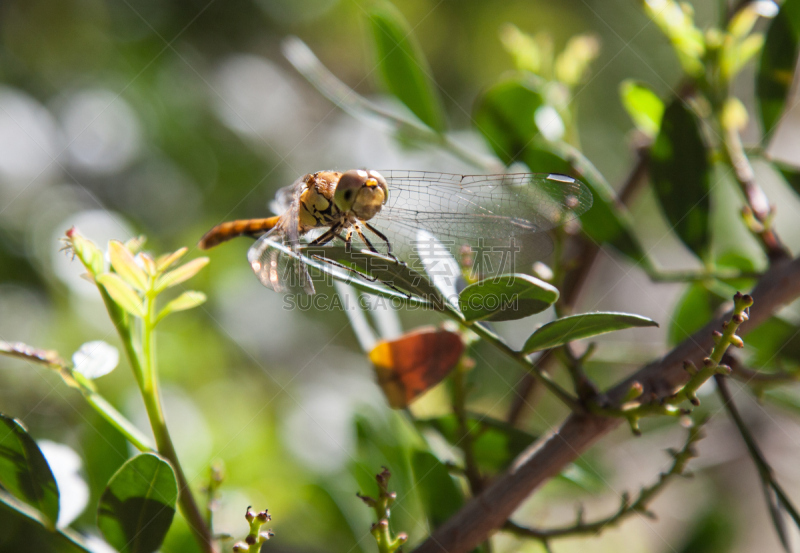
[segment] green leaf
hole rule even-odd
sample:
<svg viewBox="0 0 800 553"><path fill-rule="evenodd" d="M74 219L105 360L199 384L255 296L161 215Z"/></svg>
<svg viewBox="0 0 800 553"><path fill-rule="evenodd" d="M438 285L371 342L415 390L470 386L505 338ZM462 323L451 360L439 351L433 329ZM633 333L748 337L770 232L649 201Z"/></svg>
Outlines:
<svg viewBox="0 0 800 553"><path fill-rule="evenodd" d="M673 229L684 244L703 260L707 257L710 237L709 221L710 203L710 166L707 149L701 136L699 123L693 112L686 108L681 100L676 98L665 110L660 131L651 149L650 173L653 187L662 210Z"/></svg>
<svg viewBox="0 0 800 553"><path fill-rule="evenodd" d="M745 347L755 353L749 361L749 365L756 368L780 366L784 360L793 363L800 363L800 329L795 325L778 317L772 317L749 332L745 339Z"/></svg>
<svg viewBox="0 0 800 553"><path fill-rule="evenodd" d="M620 93L623 105L637 128L643 133L651 138L655 137L660 127L664 109L664 102L645 84L630 79L623 81L620 85Z"/></svg>
<svg viewBox="0 0 800 553"><path fill-rule="evenodd" d="M529 147L532 139L540 133L534 118L536 111L545 104L544 99L536 87L537 81L530 77L517 76L502 81L489 88L476 103L473 118L476 128L482 133L497 156L507 165L519 159ZM545 169L549 172L556 172L558 169Z"/></svg>
<svg viewBox="0 0 800 553"><path fill-rule="evenodd" d="M559 298L559 290L553 286L532 276L523 274L510 274L486 279L468 286L461 292L458 299L459 307L467 321L504 321L520 319L545 310Z"/></svg>
<svg viewBox="0 0 800 553"><path fill-rule="evenodd" d="M643 6L647 14L660 28L670 41L683 68L689 75L698 76L703 72L702 58L705 51L705 42L703 34L694 24L691 8L687 3L679 3L674 0L663 0L658 2L644 2Z"/></svg>
<svg viewBox="0 0 800 553"><path fill-rule="evenodd" d="M150 453L143 453L127 461L112 477L101 497L98 512L98 526L109 543L122 553L151 553L159 548L171 524L174 515L178 492L176 479L172 467L158 455Z"/></svg>
<svg viewBox="0 0 800 553"><path fill-rule="evenodd" d="M158 278L155 284L155 289L158 291L171 287L186 281L194 276L211 261L208 257L199 257L180 266L175 269L164 274Z"/></svg>
<svg viewBox="0 0 800 553"><path fill-rule="evenodd" d="M411 456L411 463L416 487L419 493L424 509L428 516L432 528L436 528L448 520L463 504L463 496L447 469L433 454L427 451L415 450Z"/></svg>
<svg viewBox="0 0 800 553"><path fill-rule="evenodd" d="M483 470L496 473L507 468L508 464L536 440L536 436L532 435L509 424L482 414L468 413L468 427L473 436L473 453L477 464ZM445 438L451 445L456 446L461 442L462 437L458 430L458 422L453 414L435 418L418 420L420 426L433 428Z"/></svg>
<svg viewBox="0 0 800 553"><path fill-rule="evenodd" d="M771 22L760 58L756 81L756 93L765 141L769 139L784 113L786 101L792 85L800 44L800 0L786 0L782 5L778 14Z"/></svg>
<svg viewBox="0 0 800 553"><path fill-rule="evenodd" d="M1 490L0 491L0 535L0 551L38 551L50 553L89 553L93 551L80 534L68 528L53 530L47 520L40 512Z"/></svg>
<svg viewBox="0 0 800 553"><path fill-rule="evenodd" d="M431 71L410 26L397 9L387 2L370 10L369 17L372 28L377 57L377 66L390 92L403 102L422 122L439 133L445 131L445 121L441 101L431 77Z"/></svg>
<svg viewBox="0 0 800 553"><path fill-rule="evenodd" d="M713 317L715 309L722 303L716 295L710 293L702 283L692 283L687 289L675 308L668 332L668 341L670 345L674 345L682 341L704 326Z"/></svg>
<svg viewBox="0 0 800 553"><path fill-rule="evenodd" d="M303 260L309 268L329 275L334 278L366 292L412 304L421 304L437 309L443 309L445 300L438 289L424 276L407 265L387 256L366 250L356 250L342 246L328 246L317 248L308 248L303 251ZM295 256L299 255L278 243L270 246L279 249L287 255ZM331 264L321 259L334 261L353 270L348 270ZM389 283L398 290L388 287L382 283Z"/></svg>
<svg viewBox="0 0 800 553"><path fill-rule="evenodd" d="M12 495L37 509L44 516L44 522L51 529L55 527L59 511L59 494L54 476L46 460L37 445L20 422L10 417L0 414L0 484Z"/></svg>
<svg viewBox="0 0 800 553"><path fill-rule="evenodd" d="M527 353L556 347L572 341L589 337L613 331L636 327L659 326L656 322L648 318L633 314L614 312L595 312L569 316L547 323L534 332L527 340L521 352Z"/></svg>
<svg viewBox="0 0 800 553"><path fill-rule="evenodd" d="M203 304L207 299L204 293L197 291L188 291L183 293L168 303L158 315L159 320L174 312L191 309Z"/></svg>
<svg viewBox="0 0 800 553"><path fill-rule="evenodd" d="M109 241L109 256L111 264L118 275L127 283L140 291L145 291L147 287L148 278L146 273L139 267L130 251L121 242L114 240Z"/></svg>
<svg viewBox="0 0 800 553"><path fill-rule="evenodd" d="M96 277L96 281L103 286L115 303L127 312L137 317L144 317L145 313L145 309L143 301L136 293L130 285L117 275L113 273L104 273Z"/></svg>

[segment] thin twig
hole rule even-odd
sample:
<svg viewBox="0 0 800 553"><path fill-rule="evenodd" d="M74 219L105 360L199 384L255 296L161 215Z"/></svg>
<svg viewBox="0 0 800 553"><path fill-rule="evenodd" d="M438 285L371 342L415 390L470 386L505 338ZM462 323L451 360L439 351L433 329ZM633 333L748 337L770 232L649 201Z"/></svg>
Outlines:
<svg viewBox="0 0 800 553"><path fill-rule="evenodd" d="M610 516L588 523L582 521L582 512L579 512L578 521L572 525L558 528L544 529L523 526L509 520L503 528L517 535L546 541L551 539L591 534L596 534L608 527L614 526L633 515L638 513L652 518L652 513L647 509L649 505L674 477L683 475L686 465L690 459L696 456L693 445L703 437L701 423L691 428L683 448L679 451L669 451L673 457L673 463L669 470L660 474L658 480L650 486L641 489L636 499L632 501L627 493L623 494L621 504L617 511Z"/></svg>
<svg viewBox="0 0 800 553"><path fill-rule="evenodd" d="M722 375L715 375L717 390L725 409L733 421L744 441L750 455L757 469L759 476L766 491L771 490L780 502L780 506L787 511L799 528L800 526L800 514L784 490L776 480L772 469L743 419L736 406L729 390L726 378ZM771 510L776 529L782 541L786 542L781 522L779 518L780 513ZM771 506L771 499L767 493L767 503Z"/></svg>

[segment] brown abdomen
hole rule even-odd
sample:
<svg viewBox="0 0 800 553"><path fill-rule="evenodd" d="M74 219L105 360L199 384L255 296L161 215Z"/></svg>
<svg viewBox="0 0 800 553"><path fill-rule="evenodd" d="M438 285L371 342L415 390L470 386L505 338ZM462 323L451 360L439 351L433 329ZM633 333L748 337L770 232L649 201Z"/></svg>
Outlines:
<svg viewBox="0 0 800 553"><path fill-rule="evenodd" d="M238 220L222 223L214 227L203 236L198 244L199 247L204 250L209 249L221 243L236 237L244 235L254 237L260 236L273 228L279 219L279 216L268 217L270 218Z"/></svg>

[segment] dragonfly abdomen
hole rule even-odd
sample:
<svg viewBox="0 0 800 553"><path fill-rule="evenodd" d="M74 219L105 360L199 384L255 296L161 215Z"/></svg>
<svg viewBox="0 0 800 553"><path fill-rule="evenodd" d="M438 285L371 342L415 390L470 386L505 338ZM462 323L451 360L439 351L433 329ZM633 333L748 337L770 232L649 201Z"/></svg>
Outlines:
<svg viewBox="0 0 800 553"><path fill-rule="evenodd" d="M240 236L249 236L255 238L273 229L279 220L280 216L274 216L269 218L236 220L222 223L214 227L203 236L198 245L202 249L209 249L221 243Z"/></svg>

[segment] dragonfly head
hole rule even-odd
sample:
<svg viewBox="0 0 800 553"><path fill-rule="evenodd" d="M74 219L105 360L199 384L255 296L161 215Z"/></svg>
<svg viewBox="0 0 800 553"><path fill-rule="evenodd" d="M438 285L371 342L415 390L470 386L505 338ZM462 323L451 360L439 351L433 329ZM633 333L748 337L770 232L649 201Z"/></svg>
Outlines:
<svg viewBox="0 0 800 553"><path fill-rule="evenodd" d="M366 221L375 216L379 211L388 198L388 187L385 178L376 171L351 170L342 174L337 184L334 196L334 201L337 207L344 212L352 212L358 219Z"/></svg>

